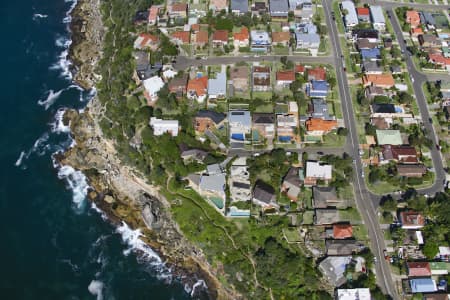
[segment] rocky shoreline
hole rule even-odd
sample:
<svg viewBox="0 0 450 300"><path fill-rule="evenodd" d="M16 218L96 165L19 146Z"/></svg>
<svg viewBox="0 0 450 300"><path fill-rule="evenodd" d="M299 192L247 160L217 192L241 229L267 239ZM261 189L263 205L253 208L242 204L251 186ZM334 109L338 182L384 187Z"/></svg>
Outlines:
<svg viewBox="0 0 450 300"><path fill-rule="evenodd" d="M217 271L208 262L202 251L190 243L183 235L171 215L170 204L159 192L158 188L145 182L138 173L121 162L114 147L114 142L109 140L104 137L98 124L97 116L101 115L102 109L97 97L92 98L83 112L70 110L65 113L64 120L64 125L70 125L71 134L75 141L75 145L64 153L55 156L61 165L68 165L83 172L88 179L91 189L88 196L105 214L110 222L118 226L124 221L131 229L140 229L143 235L143 241L159 254L176 277L181 279L182 283L192 286L200 279L204 280L208 288L206 293L196 293L195 297L199 298L220 299L238 299L242 297L233 290L229 290L222 285L217 278ZM101 57L103 37L105 30L101 21L100 6L100 0L80 0L71 13L72 21L70 27L72 34L72 42L69 52L69 58L73 64L72 70L74 81L82 87L88 89L94 88L100 77L95 72L96 65Z"/></svg>

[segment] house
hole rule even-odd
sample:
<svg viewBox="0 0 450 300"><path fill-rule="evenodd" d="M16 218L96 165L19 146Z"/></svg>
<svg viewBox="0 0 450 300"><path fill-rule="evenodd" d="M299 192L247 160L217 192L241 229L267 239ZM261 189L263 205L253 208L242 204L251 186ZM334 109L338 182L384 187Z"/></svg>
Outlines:
<svg viewBox="0 0 450 300"><path fill-rule="evenodd" d="M410 146L401 146L387 145L382 146L381 154L384 162L388 162L392 160L398 163L407 164L417 164L418 162L417 152L415 148Z"/></svg>
<svg viewBox="0 0 450 300"><path fill-rule="evenodd" d="M351 256L338 256L334 257L327 257L322 261L321 261L319 265L319 269L333 286L339 286L343 285L346 281L345 273L346 267L351 261ZM370 298L366 299L370 300Z"/></svg>
<svg viewBox="0 0 450 300"><path fill-rule="evenodd" d="M251 51L256 52L266 52L270 49L271 43L268 33L264 31L260 30L252 30L250 35L251 37Z"/></svg>
<svg viewBox="0 0 450 300"><path fill-rule="evenodd" d="M380 7L382 6L372 5L370 8L371 20L373 28L381 32L384 32L386 28L386 23L382 8Z"/></svg>
<svg viewBox="0 0 450 300"><path fill-rule="evenodd" d="M310 119L306 121L306 128L307 132L306 133L307 135L316 136L322 136L337 128L337 121L335 120L327 120L314 118L310 118Z"/></svg>
<svg viewBox="0 0 450 300"><path fill-rule="evenodd" d="M208 152L205 151L200 149L190 149L185 147L181 147L180 151L181 151L180 155L184 162L184 163L188 163L194 161L199 162L197 163L202 163L204 159L208 156Z"/></svg>
<svg viewBox="0 0 450 300"><path fill-rule="evenodd" d="M287 112L283 113L277 113L277 134L279 142L287 143L292 142L298 138L298 134L296 132L296 128L298 128L298 107L297 102L289 101L288 108Z"/></svg>
<svg viewBox="0 0 450 300"><path fill-rule="evenodd" d="M209 78L208 81L208 95L210 99L224 98L226 95L227 79L227 75L225 70L220 71L222 72L216 74L216 78Z"/></svg>
<svg viewBox="0 0 450 300"><path fill-rule="evenodd" d="M450 58L447 58L442 55L442 53L428 53L428 60L429 62L438 66L442 68L446 68L450 67Z"/></svg>
<svg viewBox="0 0 450 300"><path fill-rule="evenodd" d="M385 130L390 128L390 124L385 118L379 117L374 117L376 118L371 118L371 125L375 126L377 130L378 129Z"/></svg>
<svg viewBox="0 0 450 300"><path fill-rule="evenodd" d="M182 96L186 95L186 90L187 86L188 78L187 74L183 74L181 77L175 78L169 81L168 88L170 93L172 93L176 94L177 98L181 98Z"/></svg>
<svg viewBox="0 0 450 300"><path fill-rule="evenodd" d="M374 48L370 49L361 49L360 52L361 56L363 60L372 60L372 61L381 59L381 53L379 48Z"/></svg>
<svg viewBox="0 0 450 300"><path fill-rule="evenodd" d="M356 46L358 50L367 49L373 49L378 47L378 43L374 42L371 42L369 39L365 38L361 38L363 39L358 39L356 43Z"/></svg>
<svg viewBox="0 0 450 300"><path fill-rule="evenodd" d="M418 38L419 43L422 48L439 49L442 47L442 42L436 35L432 34L421 34L423 35L419 35Z"/></svg>
<svg viewBox="0 0 450 300"><path fill-rule="evenodd" d="M230 81L232 81L233 88L235 91L244 92L248 90L249 74L249 70L247 66L239 66L235 67L231 67L230 72L229 70L230 76Z"/></svg>
<svg viewBox="0 0 450 300"><path fill-rule="evenodd" d="M254 131L253 135L256 135L255 131L257 132L258 138L257 140L268 139L270 144L275 135L275 115L271 113L253 113L252 116L252 122ZM261 138L258 137L261 136Z"/></svg>
<svg viewBox="0 0 450 300"><path fill-rule="evenodd" d="M353 289L338 289L337 291L337 295L336 300L370 300L372 299L369 288L357 288Z"/></svg>
<svg viewBox="0 0 450 300"><path fill-rule="evenodd" d="M283 71L277 71L276 74L276 78L277 84L278 86L289 87L290 84L295 81L295 72L292 70L285 70Z"/></svg>
<svg viewBox="0 0 450 300"><path fill-rule="evenodd" d="M158 19L159 9L159 7L152 5L149 10L148 23L150 25L155 25Z"/></svg>
<svg viewBox="0 0 450 300"><path fill-rule="evenodd" d="M148 22L149 12L150 11L146 10L144 11L140 11L136 12L136 13L133 19L133 23L136 25L146 24L144 23Z"/></svg>
<svg viewBox="0 0 450 300"><path fill-rule="evenodd" d="M213 33L212 38L212 42L215 47L223 47L223 46L228 44L228 34L229 34L228 30L217 30Z"/></svg>
<svg viewBox="0 0 450 300"><path fill-rule="evenodd" d="M163 133L168 133L175 138L178 134L179 128L179 121L177 120L165 120L159 119L155 117L151 117L149 125L153 128L153 133L155 136L159 136L165 134Z"/></svg>
<svg viewBox="0 0 450 300"><path fill-rule="evenodd" d="M310 186L314 186L317 185L317 180L321 180L327 183L332 179L332 167L331 165L321 164L320 162L312 161L307 161L306 166L305 187L306 185Z"/></svg>
<svg viewBox="0 0 450 300"><path fill-rule="evenodd" d="M413 293L429 293L436 292L437 290L436 282L431 278L416 278L414 279L409 280L412 294Z"/></svg>
<svg viewBox="0 0 450 300"><path fill-rule="evenodd" d="M224 11L228 12L228 4L227 0L210 0L209 6L209 10L211 10L216 13L220 12L224 10Z"/></svg>
<svg viewBox="0 0 450 300"><path fill-rule="evenodd" d="M265 2L254 2L251 7L252 17L257 16L261 16L267 13L268 10Z"/></svg>
<svg viewBox="0 0 450 300"><path fill-rule="evenodd" d="M299 18L303 21L311 20L313 16L314 13L313 6L312 2L309 0L289 0L289 10L294 12L294 17Z"/></svg>
<svg viewBox="0 0 450 300"><path fill-rule="evenodd" d="M358 21L363 22L370 22L370 12L369 8L365 7L360 7L356 8L356 9L358 20Z"/></svg>
<svg viewBox="0 0 450 300"><path fill-rule="evenodd" d="M392 45L393 45L393 41L392 38L386 37L388 38L384 38L383 43L383 45L385 49L391 49Z"/></svg>
<svg viewBox="0 0 450 300"><path fill-rule="evenodd" d="M163 88L165 84L161 77L157 76L153 76L143 81L143 85L145 90L144 93L145 98L148 100L149 105L156 101L158 98L158 92Z"/></svg>
<svg viewBox="0 0 450 300"><path fill-rule="evenodd" d="M296 48L299 49L318 49L320 44L320 37L321 36L316 33L305 33L297 32L295 33L296 39Z"/></svg>
<svg viewBox="0 0 450 300"><path fill-rule="evenodd" d="M377 86L383 88L388 89L394 86L395 85L395 81L391 73L385 73L383 74L365 74L363 77L363 86L368 86L372 85L373 86Z"/></svg>
<svg viewBox="0 0 450 300"><path fill-rule="evenodd" d="M403 142L400 131L398 130L376 130L376 136L378 144L379 145L401 145L404 143Z"/></svg>
<svg viewBox="0 0 450 300"><path fill-rule="evenodd" d="M269 12L272 18L275 19L287 19L289 10L288 4L288 0L270 0L269 3Z"/></svg>
<svg viewBox="0 0 450 300"><path fill-rule="evenodd" d="M257 181L253 189L252 202L257 205L261 206L264 210L270 209L274 209L278 210L279 209L279 205L277 204L275 200L276 200L275 191L273 187L259 180L260 181Z"/></svg>
<svg viewBox="0 0 450 300"><path fill-rule="evenodd" d="M391 65L390 68L390 70L393 75L397 75L402 74L402 70L400 65Z"/></svg>
<svg viewBox="0 0 450 300"><path fill-rule="evenodd" d="M355 29L353 30L352 31L352 40L355 42L360 39L368 39L369 42L374 43L378 43L379 41L379 34L378 30L372 29Z"/></svg>
<svg viewBox="0 0 450 300"><path fill-rule="evenodd" d="M168 5L167 12L168 16L173 19L180 18L187 18L188 5L185 3L174 3L170 5Z"/></svg>
<svg viewBox="0 0 450 300"><path fill-rule="evenodd" d="M425 11L421 11L419 14L419 16L421 20L421 24L424 24L428 30L432 30L436 29L436 21L432 13Z"/></svg>
<svg viewBox="0 0 450 300"><path fill-rule="evenodd" d="M328 90L329 86L326 80L312 80L311 82L306 85L306 93L309 97L314 98L326 98L328 94Z"/></svg>
<svg viewBox="0 0 450 300"><path fill-rule="evenodd" d="M270 74L270 67L255 66L253 67L252 78L252 90L255 91L267 91L271 89Z"/></svg>
<svg viewBox="0 0 450 300"><path fill-rule="evenodd" d="M301 191L301 187L303 184L303 171L301 168L295 167L291 167L288 171L283 180L281 188L282 192L285 192L288 198L292 201L297 201L298 199L298 195L299 195Z"/></svg>
<svg viewBox="0 0 450 300"><path fill-rule="evenodd" d="M329 187L315 186L311 189L313 189L313 204L314 208L323 208L334 207L343 208L345 205L345 201L337 197L336 191L335 187Z"/></svg>
<svg viewBox="0 0 450 300"><path fill-rule="evenodd" d="M339 213L338 210L334 209L315 209L314 224L317 225L328 225L336 223L340 221L339 217Z"/></svg>
<svg viewBox="0 0 450 300"><path fill-rule="evenodd" d="M427 277L432 275L431 273L430 264L427 262L407 262L408 276L411 277Z"/></svg>
<svg viewBox="0 0 450 300"><path fill-rule="evenodd" d="M421 164L400 164L396 166L397 168L397 172L399 176L408 177L415 177L420 178L427 173L427 167Z"/></svg>
<svg viewBox="0 0 450 300"><path fill-rule="evenodd" d="M240 47L248 47L249 45L249 32L247 28L248 27L242 27L240 31L233 34L233 39L234 47L238 49Z"/></svg>
<svg viewBox="0 0 450 300"><path fill-rule="evenodd" d="M312 104L313 110L312 115L311 113L312 118L320 118L326 120L333 120L334 118L329 115L328 105L326 101L323 99L312 99Z"/></svg>
<svg viewBox="0 0 450 300"><path fill-rule="evenodd" d="M141 84L141 81L149 78L157 74L158 70L151 67L148 53L143 51L137 51L133 53L133 55L136 61L136 66L135 73L133 76L137 84Z"/></svg>
<svg viewBox="0 0 450 300"><path fill-rule="evenodd" d="M240 157L233 161L230 170L230 182L229 184L232 201L251 201L251 193L250 176L247 167L247 159L244 157Z"/></svg>
<svg viewBox="0 0 450 300"><path fill-rule="evenodd" d="M413 10L410 10L406 12L406 17L405 19L406 23L410 24L413 28L420 26L421 22L420 17L418 12Z"/></svg>
<svg viewBox="0 0 450 300"><path fill-rule="evenodd" d="M143 33L138 36L134 42L134 48L140 50L144 49L148 49L155 50L158 46L158 42L159 40L157 36L151 34Z"/></svg>
<svg viewBox="0 0 450 300"><path fill-rule="evenodd" d="M192 44L193 44L199 47L202 47L208 44L209 42L209 40L208 31L204 30L200 30L196 32L193 32L192 35L192 39L191 37Z"/></svg>
<svg viewBox="0 0 450 300"><path fill-rule="evenodd" d="M351 238L353 235L353 230L352 225L348 224L334 224L333 227L333 238L336 239L342 239Z"/></svg>
<svg viewBox="0 0 450 300"><path fill-rule="evenodd" d="M344 16L344 20L345 26L348 30L359 24L358 18L355 7L355 6L353 2L354 1L346 0L341 3L341 12L342 12L346 11L346 15Z"/></svg>
<svg viewBox="0 0 450 300"><path fill-rule="evenodd" d="M201 103L205 100L207 95L208 81L208 77L206 76L201 76L203 77L199 77L193 78L188 81L187 90L187 95L188 99L194 99Z"/></svg>
<svg viewBox="0 0 450 300"><path fill-rule="evenodd" d="M381 96L385 95L385 91L381 87L377 86L367 86L364 91L365 97L370 98L368 99L372 100L377 96Z"/></svg>
<svg viewBox="0 0 450 300"><path fill-rule="evenodd" d="M401 117L402 115L399 110L398 112L395 105L388 103L375 103L370 106L371 113L371 117L377 117L388 118Z"/></svg>
<svg viewBox="0 0 450 300"><path fill-rule="evenodd" d="M314 68L310 68L307 70L307 74L308 80L312 81L313 80L326 80L326 72L325 68L319 66Z"/></svg>
<svg viewBox="0 0 450 300"><path fill-rule="evenodd" d="M199 186L200 194L205 195L212 197L220 197L224 201L226 196L225 193L226 177L225 173L219 172L221 173L210 174L206 174L202 175L200 179ZM224 207L222 203L222 207L217 207L220 209Z"/></svg>
<svg viewBox="0 0 450 300"><path fill-rule="evenodd" d="M425 220L423 216L419 212L411 211L402 211L404 212L400 212L400 221L402 225L402 229L419 229L425 226Z"/></svg>
<svg viewBox="0 0 450 300"><path fill-rule="evenodd" d="M272 45L277 46L287 46L289 45L290 37L290 32L272 32Z"/></svg>
<svg viewBox="0 0 450 300"><path fill-rule="evenodd" d="M195 118L194 127L196 132L202 133L206 130L211 130L216 128L220 128L223 124L226 118L226 115L224 114L209 110L199 110L196 115Z"/></svg>
<svg viewBox="0 0 450 300"><path fill-rule="evenodd" d="M330 256L344 256L351 255L355 252L356 252L361 248L355 240L346 239L344 240L326 240L325 245L326 243L327 255Z"/></svg>
<svg viewBox="0 0 450 300"><path fill-rule="evenodd" d="M295 64L294 70L296 74L298 74L303 75L305 70L305 66L301 64L297 64L296 66Z"/></svg>
<svg viewBox="0 0 450 300"><path fill-rule="evenodd" d="M171 36L173 41L177 44L189 44L190 40L190 32L188 31L174 31Z"/></svg>
<svg viewBox="0 0 450 300"><path fill-rule="evenodd" d="M231 0L231 12L237 15L241 15L247 13L248 11L248 0Z"/></svg>
<svg viewBox="0 0 450 300"><path fill-rule="evenodd" d="M361 66L362 70L365 74L375 74L379 75L383 73L383 69L378 61L366 60L364 60Z"/></svg>
<svg viewBox="0 0 450 300"><path fill-rule="evenodd" d="M410 33L411 36L414 37L418 38L419 35L423 35L424 33L422 28L420 27L416 27L418 28L411 28Z"/></svg>
<svg viewBox="0 0 450 300"><path fill-rule="evenodd" d="M249 111L230 111L228 115L229 128L230 140L240 142L244 142L246 139L246 135L251 133L251 117Z"/></svg>

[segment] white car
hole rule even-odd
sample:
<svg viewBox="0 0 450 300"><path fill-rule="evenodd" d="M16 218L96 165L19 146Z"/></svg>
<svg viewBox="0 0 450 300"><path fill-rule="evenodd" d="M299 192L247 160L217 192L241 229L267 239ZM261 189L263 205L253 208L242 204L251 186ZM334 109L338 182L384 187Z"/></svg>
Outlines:
<svg viewBox="0 0 450 300"><path fill-rule="evenodd" d="M365 176L364 170L362 171L361 172L361 177L364 178Z"/></svg>

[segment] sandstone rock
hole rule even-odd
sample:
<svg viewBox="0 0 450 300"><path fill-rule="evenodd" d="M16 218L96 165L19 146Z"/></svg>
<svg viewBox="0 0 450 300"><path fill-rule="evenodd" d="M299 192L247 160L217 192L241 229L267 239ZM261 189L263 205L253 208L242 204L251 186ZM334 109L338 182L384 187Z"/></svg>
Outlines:
<svg viewBox="0 0 450 300"><path fill-rule="evenodd" d="M108 195L107 194L104 198L104 201L110 204L114 203L115 201L115 200L112 196Z"/></svg>

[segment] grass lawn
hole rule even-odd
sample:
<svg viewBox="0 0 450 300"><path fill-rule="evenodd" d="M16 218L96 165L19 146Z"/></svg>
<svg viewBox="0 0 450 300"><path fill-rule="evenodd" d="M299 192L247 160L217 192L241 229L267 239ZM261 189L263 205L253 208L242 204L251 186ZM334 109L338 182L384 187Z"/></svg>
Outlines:
<svg viewBox="0 0 450 300"><path fill-rule="evenodd" d="M368 239L368 234L366 226L362 225L355 225L357 226L353 226L353 234L356 240L367 241Z"/></svg>
<svg viewBox="0 0 450 300"><path fill-rule="evenodd" d="M343 199L349 200L353 200L354 198L354 194L353 187L352 185L348 185L340 189L339 190L339 197Z"/></svg>
<svg viewBox="0 0 450 300"><path fill-rule="evenodd" d="M300 199L299 201L304 203L305 208L308 209L313 209L312 200L312 188L305 188L305 191L300 193Z"/></svg>
<svg viewBox="0 0 450 300"><path fill-rule="evenodd" d="M258 105L255 110L254 112L259 113L273 113L274 109L273 105L272 103L268 103L264 105Z"/></svg>
<svg viewBox="0 0 450 300"><path fill-rule="evenodd" d="M334 1L333 4L333 10L334 12L337 25L337 27L339 31L340 34L344 34L344 24L342 19L338 1Z"/></svg>
<svg viewBox="0 0 450 300"><path fill-rule="evenodd" d="M280 47L276 46L272 48L274 54L277 55L289 55L289 48L287 47Z"/></svg>
<svg viewBox="0 0 450 300"><path fill-rule="evenodd" d="M367 178L368 178L368 172L366 172L366 176L367 175L365 178L367 185L368 189L372 192L379 195L391 193L395 191L400 189L400 187L399 186L395 186L388 182L382 181L380 181L374 184L369 183Z"/></svg>
<svg viewBox="0 0 450 300"><path fill-rule="evenodd" d="M345 144L346 138L345 136L340 136L333 132L323 136L323 141L322 146L325 147L332 147L334 148L341 147Z"/></svg>
<svg viewBox="0 0 450 300"><path fill-rule="evenodd" d="M312 211L308 210L303 213L303 224L306 225L312 225L313 223L314 215L314 211Z"/></svg>
<svg viewBox="0 0 450 300"><path fill-rule="evenodd" d="M286 238L289 243L297 242L301 242L300 237L298 230L295 228L283 228L283 230L282 230Z"/></svg>
<svg viewBox="0 0 450 300"><path fill-rule="evenodd" d="M357 209L355 208L350 208L343 210L339 210L340 219L343 221L347 221L353 224L355 222L357 223L361 221L361 217Z"/></svg>
<svg viewBox="0 0 450 300"><path fill-rule="evenodd" d="M253 92L252 94L252 98L255 99L259 98L260 99L264 100L268 100L272 99L272 95L273 95L271 91L267 91L269 92Z"/></svg>

